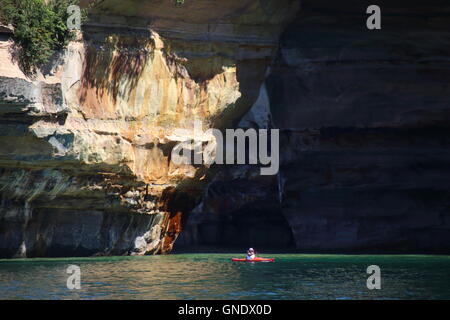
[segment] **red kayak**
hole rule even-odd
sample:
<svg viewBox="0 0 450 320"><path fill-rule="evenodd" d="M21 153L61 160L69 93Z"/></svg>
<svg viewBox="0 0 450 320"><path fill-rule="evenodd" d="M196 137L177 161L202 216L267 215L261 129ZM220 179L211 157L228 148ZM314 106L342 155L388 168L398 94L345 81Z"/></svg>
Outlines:
<svg viewBox="0 0 450 320"><path fill-rule="evenodd" d="M243 262L273 262L276 260L273 258L261 258L257 257L255 258L250 260L246 259L233 258L231 259L232 261Z"/></svg>

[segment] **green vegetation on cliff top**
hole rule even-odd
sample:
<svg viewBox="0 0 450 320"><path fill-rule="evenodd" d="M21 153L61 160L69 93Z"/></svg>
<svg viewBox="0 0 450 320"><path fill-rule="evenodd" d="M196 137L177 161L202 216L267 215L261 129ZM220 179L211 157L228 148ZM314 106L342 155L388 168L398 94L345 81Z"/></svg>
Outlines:
<svg viewBox="0 0 450 320"><path fill-rule="evenodd" d="M37 70L47 63L54 53L66 47L69 41L74 39L75 33L67 27L67 20L69 16L66 9L70 5L77 4L79 0L2 0L2 4L0 8L0 21L4 24L11 24L14 28L14 53L13 57L17 60L24 73L30 76L36 73Z"/></svg>

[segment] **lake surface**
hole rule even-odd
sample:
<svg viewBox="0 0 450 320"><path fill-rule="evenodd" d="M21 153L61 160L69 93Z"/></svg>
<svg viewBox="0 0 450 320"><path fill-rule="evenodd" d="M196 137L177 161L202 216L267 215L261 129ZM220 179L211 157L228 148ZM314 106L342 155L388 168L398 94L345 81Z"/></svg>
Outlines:
<svg viewBox="0 0 450 320"><path fill-rule="evenodd" d="M243 257L243 254L175 254L166 256L33 259L0 260L0 299L258 299L450 299L450 256L394 255L303 255L297 254L275 255L263 255L277 258L275 263L230 262L231 257ZM366 282L369 275L365 271L369 265L378 265L381 270L381 290L367 290ZM81 289L69 290L66 284L69 276L66 272L68 265L78 265L81 270Z"/></svg>

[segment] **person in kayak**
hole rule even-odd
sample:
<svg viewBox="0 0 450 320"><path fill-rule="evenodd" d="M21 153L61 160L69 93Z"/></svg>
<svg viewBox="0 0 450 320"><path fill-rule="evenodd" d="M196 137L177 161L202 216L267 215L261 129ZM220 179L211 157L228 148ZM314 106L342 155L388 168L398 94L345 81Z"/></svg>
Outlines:
<svg viewBox="0 0 450 320"><path fill-rule="evenodd" d="M251 260L255 259L256 255L255 256L255 252L253 248L249 248L247 251L247 255L246 258L247 260Z"/></svg>

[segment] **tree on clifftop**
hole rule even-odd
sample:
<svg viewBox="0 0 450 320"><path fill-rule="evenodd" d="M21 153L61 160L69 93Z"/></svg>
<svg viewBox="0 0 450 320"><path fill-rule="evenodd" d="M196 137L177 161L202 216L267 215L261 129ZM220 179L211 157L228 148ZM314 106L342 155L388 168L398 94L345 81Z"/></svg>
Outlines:
<svg viewBox="0 0 450 320"><path fill-rule="evenodd" d="M70 40L74 39L75 33L67 27L67 21L68 17L67 8L71 5L78 4L78 0L2 0L2 5L0 8L0 21L5 24L11 24L14 28L14 57L18 62L23 72L29 76L34 75L38 69L47 63L53 54L57 51L65 48Z"/></svg>

